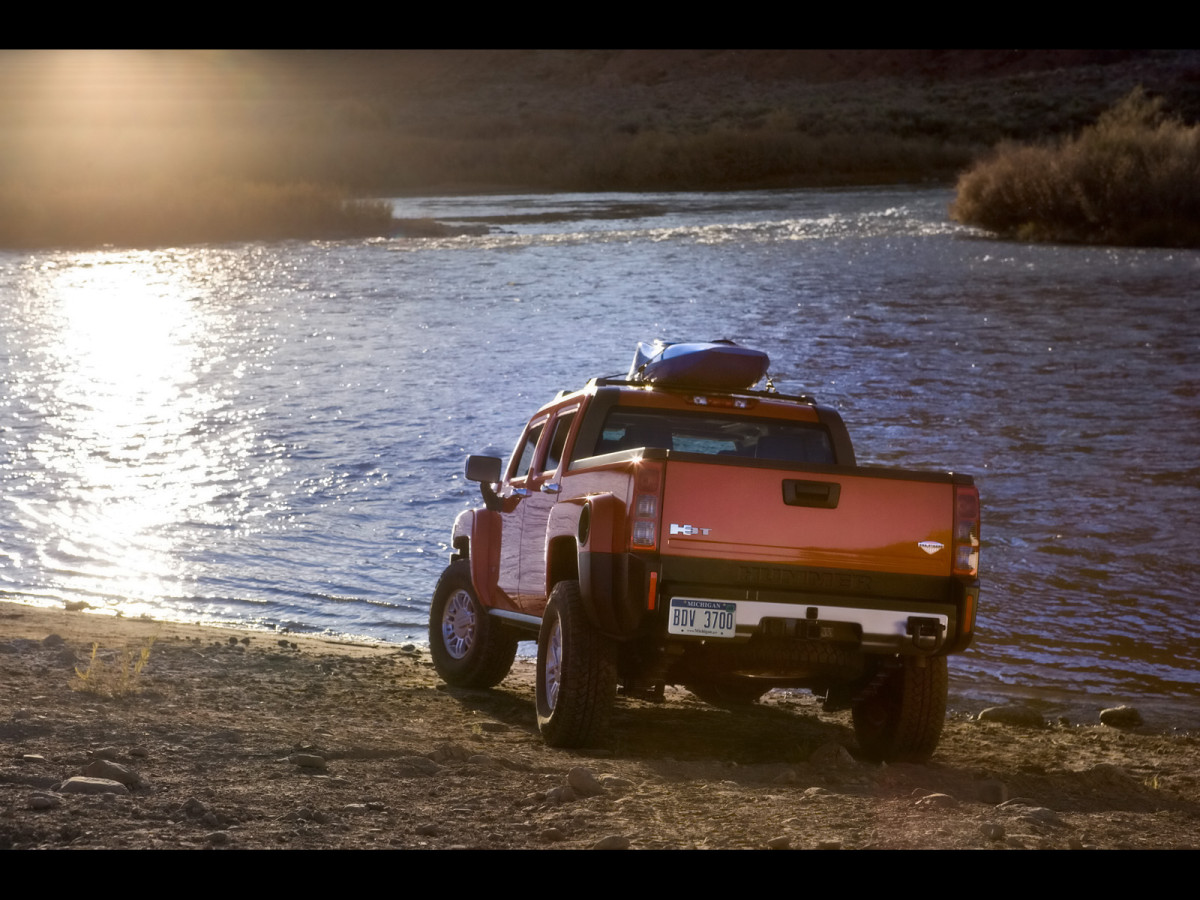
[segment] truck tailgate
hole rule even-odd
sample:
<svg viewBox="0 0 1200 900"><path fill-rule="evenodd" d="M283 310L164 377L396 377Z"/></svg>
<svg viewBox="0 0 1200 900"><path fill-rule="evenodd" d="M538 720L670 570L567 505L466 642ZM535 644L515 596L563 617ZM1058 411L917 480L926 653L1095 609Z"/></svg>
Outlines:
<svg viewBox="0 0 1200 900"><path fill-rule="evenodd" d="M950 475L894 472L856 468L815 467L811 470L738 467L673 458L667 467L663 499L662 551L665 556L715 558L944 577L950 575L954 501Z"/></svg>

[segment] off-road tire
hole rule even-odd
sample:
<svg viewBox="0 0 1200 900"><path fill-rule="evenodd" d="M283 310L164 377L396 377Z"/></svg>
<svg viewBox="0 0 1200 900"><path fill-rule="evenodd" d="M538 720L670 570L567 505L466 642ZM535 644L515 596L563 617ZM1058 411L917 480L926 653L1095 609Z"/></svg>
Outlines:
<svg viewBox="0 0 1200 900"><path fill-rule="evenodd" d="M539 728L546 743L556 748L596 746L607 732L615 699L616 687L616 650L613 640L595 631L583 608L578 581L560 581L552 591L543 618L539 635L536 682L536 704Z"/></svg>
<svg viewBox="0 0 1200 900"><path fill-rule="evenodd" d="M517 635L500 621L488 615L485 607L480 602L473 587L469 560L460 560L452 563L443 573L436 587L431 607L429 639L432 658L436 671L449 685L466 688L487 688L498 684L510 671L517 648Z"/></svg>
<svg viewBox="0 0 1200 900"><path fill-rule="evenodd" d="M896 664L880 669L863 698L853 703L852 714L856 737L863 754L871 759L890 762L926 762L936 749L944 725L948 691L948 671L946 657L925 658L903 657Z"/></svg>

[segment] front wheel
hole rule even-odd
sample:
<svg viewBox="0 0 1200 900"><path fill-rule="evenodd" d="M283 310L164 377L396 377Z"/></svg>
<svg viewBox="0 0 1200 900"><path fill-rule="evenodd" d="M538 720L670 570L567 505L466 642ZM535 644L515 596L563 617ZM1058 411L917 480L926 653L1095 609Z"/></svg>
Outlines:
<svg viewBox="0 0 1200 900"><path fill-rule="evenodd" d="M948 691L948 670L946 658L902 657L894 667L881 668L868 687L867 695L853 703L852 714L856 737L864 754L873 759L890 762L926 762L935 751L944 725Z"/></svg>
<svg viewBox="0 0 1200 900"><path fill-rule="evenodd" d="M453 563L445 570L436 587L431 607L430 628L430 649L436 671L450 685L467 688L487 688L498 684L511 669L517 647L517 637L499 621L489 616L477 597L473 586L469 561L460 560Z"/></svg>
<svg viewBox="0 0 1200 900"><path fill-rule="evenodd" d="M607 731L616 692L615 647L612 640L596 631L586 617L577 581L563 581L555 585L548 602L539 634L536 685L536 702L539 728L547 744L556 747L582 747L596 744Z"/></svg>

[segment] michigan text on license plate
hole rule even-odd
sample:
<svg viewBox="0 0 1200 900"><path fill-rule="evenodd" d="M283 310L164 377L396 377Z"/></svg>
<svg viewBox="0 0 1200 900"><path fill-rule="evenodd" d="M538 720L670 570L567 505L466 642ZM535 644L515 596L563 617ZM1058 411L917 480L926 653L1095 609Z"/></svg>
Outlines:
<svg viewBox="0 0 1200 900"><path fill-rule="evenodd" d="M733 638L736 633L736 602L686 598L672 598L670 602L668 629L669 634L722 638Z"/></svg>

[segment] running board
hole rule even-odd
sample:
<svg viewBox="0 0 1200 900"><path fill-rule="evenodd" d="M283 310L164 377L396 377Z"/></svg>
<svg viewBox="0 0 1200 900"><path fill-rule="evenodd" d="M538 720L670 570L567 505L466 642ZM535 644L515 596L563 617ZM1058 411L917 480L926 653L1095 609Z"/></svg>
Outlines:
<svg viewBox="0 0 1200 900"><path fill-rule="evenodd" d="M488 615L504 620L518 628L536 633L540 630L542 621L540 618L525 614L499 609L488 609Z"/></svg>

